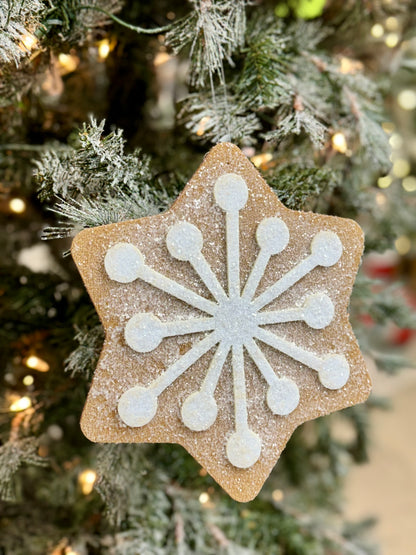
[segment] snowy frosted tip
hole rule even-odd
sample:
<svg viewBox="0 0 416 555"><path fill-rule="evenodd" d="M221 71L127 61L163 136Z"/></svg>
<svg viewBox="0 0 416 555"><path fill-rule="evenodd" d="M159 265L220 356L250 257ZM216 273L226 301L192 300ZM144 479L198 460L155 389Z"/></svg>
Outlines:
<svg viewBox="0 0 416 555"><path fill-rule="evenodd" d="M164 331L164 326L160 320L152 314L144 313L140 313L132 317L125 326L124 335L126 342L134 351L143 353L153 351L160 343L165 335Z"/></svg>
<svg viewBox="0 0 416 555"><path fill-rule="evenodd" d="M187 398L182 406L181 413L183 422L187 427L193 431L202 431L206 430L215 422L217 415L217 405L214 397L204 392L198 391L193 393Z"/></svg>
<svg viewBox="0 0 416 555"><path fill-rule="evenodd" d="M295 410L299 403L300 396L299 395L299 390L295 382L287 378L276 379L276 381L269 388L267 394L267 402L270 409L275 415L286 416Z"/></svg>
<svg viewBox="0 0 416 555"><path fill-rule="evenodd" d="M328 267L337 263L341 256L343 251L343 246L337 234L331 231L320 231L314 237L311 244L311 251L316 261L321 266Z"/></svg>
<svg viewBox="0 0 416 555"><path fill-rule="evenodd" d="M305 323L310 327L314 329L322 329L328 326L334 318L334 306L330 298L326 294L318 293L308 297L305 302L303 309L303 315Z"/></svg>
<svg viewBox="0 0 416 555"><path fill-rule="evenodd" d="M244 207L248 198L248 189L246 184L242 177L233 173L228 173L219 177L215 183L214 192L215 199L218 205L225 211L238 211Z"/></svg>
<svg viewBox="0 0 416 555"><path fill-rule="evenodd" d="M249 429L246 429L241 431L237 431L232 434L228 440L226 448L227 457L232 465L238 468L248 468L255 464L260 457L261 449L261 440L259 436Z"/></svg>
<svg viewBox="0 0 416 555"><path fill-rule="evenodd" d="M321 369L319 371L319 379L323 386L329 389L334 390L342 388L348 381L350 373L350 369L347 361L343 355L331 355L323 361Z"/></svg>
<svg viewBox="0 0 416 555"><path fill-rule="evenodd" d="M144 264L144 258L140 251L133 245L129 243L117 243L108 250L105 256L104 261L105 269L110 279L122 283L129 283L137 279L140 274L140 270Z"/></svg>
<svg viewBox="0 0 416 555"><path fill-rule="evenodd" d="M184 221L176 224L169 230L166 240L167 247L171 255L175 258L184 261L188 261L199 254L203 245L203 238L199 228L188 222Z"/></svg>
<svg viewBox="0 0 416 555"><path fill-rule="evenodd" d="M261 249L266 251L271 255L277 254L283 251L289 242L289 231L285 223L280 218L274 217L270 217L261 221L257 228L256 237L258 243Z"/></svg>
<svg viewBox="0 0 416 555"><path fill-rule="evenodd" d="M150 390L139 386L135 386L124 393L120 398L118 404L118 412L122 421L130 427L140 427L150 422L157 412L157 396Z"/></svg>

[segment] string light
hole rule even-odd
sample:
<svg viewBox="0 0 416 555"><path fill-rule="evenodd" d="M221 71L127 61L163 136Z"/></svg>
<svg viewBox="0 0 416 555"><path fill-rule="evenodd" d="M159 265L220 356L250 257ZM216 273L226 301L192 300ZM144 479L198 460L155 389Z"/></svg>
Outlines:
<svg viewBox="0 0 416 555"><path fill-rule="evenodd" d="M265 153L257 155L256 155L251 158L251 162L258 168L263 166L268 162L272 160L273 156L271 153Z"/></svg>
<svg viewBox="0 0 416 555"><path fill-rule="evenodd" d="M403 109L407 111L413 111L416 107L416 93L414 90L406 89L401 91L398 95L397 100L399 106Z"/></svg>
<svg viewBox="0 0 416 555"><path fill-rule="evenodd" d="M387 121L382 123L382 129L388 134L393 133L395 129L395 124L392 122Z"/></svg>
<svg viewBox="0 0 416 555"><path fill-rule="evenodd" d="M14 412L18 412L23 411L31 407L32 405L31 400L29 397L25 396L20 398L13 402L10 406L10 411Z"/></svg>
<svg viewBox="0 0 416 555"><path fill-rule="evenodd" d="M206 492L204 492L200 494L199 498L199 502L203 505L208 503L210 499L210 497L208 493Z"/></svg>
<svg viewBox="0 0 416 555"><path fill-rule="evenodd" d="M78 476L78 481L81 487L81 490L84 495L89 495L93 490L94 485L97 479L97 475L95 471L91 469L87 469L80 473L79 478Z"/></svg>
<svg viewBox="0 0 416 555"><path fill-rule="evenodd" d="M78 66L79 62L79 58L76 56L69 54L60 53L58 57L58 61L61 68L61 73L64 74L70 73L74 71L75 71Z"/></svg>
<svg viewBox="0 0 416 555"><path fill-rule="evenodd" d="M389 144L395 149L399 149L401 148L403 144L403 140L401 136L397 133L393 133L391 137L389 139Z"/></svg>
<svg viewBox="0 0 416 555"><path fill-rule="evenodd" d="M199 475L203 477L207 476L207 471L203 468L201 468L199 472Z"/></svg>
<svg viewBox="0 0 416 555"><path fill-rule="evenodd" d="M383 206L386 204L387 200L386 196L381 192L377 192L375 197L376 203L379 206Z"/></svg>
<svg viewBox="0 0 416 555"><path fill-rule="evenodd" d="M348 148L346 139L345 135L341 132L338 132L333 135L331 140L333 148L338 152L345 154L346 153Z"/></svg>
<svg viewBox="0 0 416 555"><path fill-rule="evenodd" d="M103 60L105 60L108 56L110 52L110 42L108 39L104 39L98 43L98 50L99 58Z"/></svg>
<svg viewBox="0 0 416 555"><path fill-rule="evenodd" d="M401 255L405 255L410 251L411 247L411 242L408 236L402 235L396 239L395 243L394 243L396 251Z"/></svg>
<svg viewBox="0 0 416 555"><path fill-rule="evenodd" d="M44 360L40 358L35 355L32 355L28 357L23 361L25 365L29 368L36 370L40 372L45 372L49 371L50 367L48 363Z"/></svg>
<svg viewBox="0 0 416 555"><path fill-rule="evenodd" d="M277 503L281 502L283 500L284 496L284 494L282 490L281 489L277 489L272 492L272 499Z"/></svg>
<svg viewBox="0 0 416 555"><path fill-rule="evenodd" d="M71 547L69 546L65 548L65 555L78 555L80 554Z"/></svg>
<svg viewBox="0 0 416 555"><path fill-rule="evenodd" d="M14 198L9 201L9 207L12 212L19 214L24 212L26 208L26 204L24 200L20 198Z"/></svg>
<svg viewBox="0 0 416 555"><path fill-rule="evenodd" d="M399 27L399 22L397 18L393 16L389 16L385 21L385 26L387 30L392 31L397 31Z"/></svg>
<svg viewBox="0 0 416 555"><path fill-rule="evenodd" d="M399 39L399 35L396 33L388 33L385 38L385 43L389 48L393 48L398 45Z"/></svg>
<svg viewBox="0 0 416 555"><path fill-rule="evenodd" d="M154 63L155 67L157 67L168 62L171 58L171 56L166 52L165 52L162 51L157 53L154 59Z"/></svg>
<svg viewBox="0 0 416 555"><path fill-rule="evenodd" d="M205 116L200 120L199 125L195 135L200 136L201 136L204 134L207 124L210 120L210 118L209 116Z"/></svg>
<svg viewBox="0 0 416 555"><path fill-rule="evenodd" d="M363 69L363 65L359 60L355 60L347 57L343 55L340 59L340 67L339 69L340 73L345 74L352 74L357 72Z"/></svg>
<svg viewBox="0 0 416 555"><path fill-rule="evenodd" d="M392 172L395 176L399 178L403 178L407 176L410 172L411 167L408 161L400 158L400 159L395 160L395 161L392 168Z"/></svg>
<svg viewBox="0 0 416 555"><path fill-rule="evenodd" d="M377 23L373 25L371 29L371 35L375 38L381 38L384 34L384 27L379 23Z"/></svg>
<svg viewBox="0 0 416 555"><path fill-rule="evenodd" d="M23 49L29 51L30 51L36 46L37 42L37 40L35 36L31 34L26 34L22 37L21 44L23 46L22 51Z"/></svg>
<svg viewBox="0 0 416 555"><path fill-rule="evenodd" d="M26 375L23 379L22 381L25 386L30 386L34 383L34 379L32 375Z"/></svg>
<svg viewBox="0 0 416 555"><path fill-rule="evenodd" d="M402 184L403 189L408 192L412 192L416 191L416 177L412 176L408 176L403 179Z"/></svg>
<svg viewBox="0 0 416 555"><path fill-rule="evenodd" d="M391 176L389 175L385 176L378 179L378 187L384 189L388 188L391 184L393 180Z"/></svg>

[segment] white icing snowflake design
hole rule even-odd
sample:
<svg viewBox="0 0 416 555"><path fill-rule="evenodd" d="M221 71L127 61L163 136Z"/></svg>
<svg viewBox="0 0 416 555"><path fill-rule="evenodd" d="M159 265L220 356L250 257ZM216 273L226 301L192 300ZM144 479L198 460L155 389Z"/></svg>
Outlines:
<svg viewBox="0 0 416 555"><path fill-rule="evenodd" d="M136 352L145 353L155 350L165 337L205 332L209 332L147 387L137 385L124 392L118 403L118 412L121 419L128 427L140 427L149 423L156 414L159 395L213 347L217 346L200 388L187 398L181 408L182 422L191 430L198 432L206 430L216 421L218 408L215 398L215 391L225 362L230 352L233 378L235 429L226 442L226 455L231 464L239 468L250 468L260 458L262 444L261 437L249 428L248 422L244 358L244 348L268 384L267 403L272 413L283 417L295 410L299 403L299 391L295 381L285 377L278 377L255 340L266 344L317 372L320 381L324 387L334 390L342 388L348 380L350 371L344 355L330 353L323 358L268 330L267 325L303 320L311 329L322 329L330 324L334 316L334 305L325 293L314 293L306 297L303 306L280 310L262 310L317 266L329 267L337 263L342 253L342 243L334 231L319 231L311 242L309 255L256 297L255 293L271 257L277 255L285 249L289 241L289 230L281 218L269 217L262 220L256 229L256 239L260 249L244 287L240 291L240 250L239 211L243 209L248 199L248 188L241 176L228 172L217 179L214 190L215 201L225 213L226 231L228 294L223 288L202 253L203 239L200 229L186 221L177 222L169 229L166 239L167 248L174 258L191 264L216 301L211 301L146 265L143 255L133 244L120 242L110 248L105 255L105 268L110 279L122 283L129 283L139 279L206 313L206 317L164 322L151 313L139 313L130 318L125 326L124 335L127 345Z"/></svg>

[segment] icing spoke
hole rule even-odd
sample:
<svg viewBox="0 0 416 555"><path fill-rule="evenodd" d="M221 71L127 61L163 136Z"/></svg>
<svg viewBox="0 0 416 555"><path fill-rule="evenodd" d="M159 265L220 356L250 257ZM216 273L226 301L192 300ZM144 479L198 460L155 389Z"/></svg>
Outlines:
<svg viewBox="0 0 416 555"><path fill-rule="evenodd" d="M149 352L154 350L161 342L165 337L190 334L205 331L213 330L215 326L215 322L214 318L194 318L187 320L182 320L167 322L163 322L151 313L139 313L130 318L125 327L124 334L126 342L131 348L137 352Z"/></svg>
<svg viewBox="0 0 416 555"><path fill-rule="evenodd" d="M194 431L202 431L207 429L215 422L218 410L214 395L222 369L230 349L230 346L221 341L210 364L206 375L200 390L193 393L185 400L181 410L182 420L187 427Z"/></svg>
<svg viewBox="0 0 416 555"><path fill-rule="evenodd" d="M321 266L329 267L335 264L339 259L342 253L342 244L338 237L334 232L328 231L320 231L313 239L311 245L311 254L289 271L279 280L267 289L258 297L253 302L253 306L255 310L259 310L277 298L316 267Z"/></svg>
<svg viewBox="0 0 416 555"><path fill-rule="evenodd" d="M285 223L279 218L272 217L264 219L257 227L256 236L257 241L260 247L260 251L254 264L243 291L242 297L250 300L253 296L263 275L267 265L272 255L280 253L287 246L289 239L289 232Z"/></svg>
<svg viewBox="0 0 416 555"><path fill-rule="evenodd" d="M322 384L329 389L338 389L344 386L349 377L349 367L348 363L343 355L334 354L321 358L313 353L302 348L297 345L282 338L266 330L259 328L256 337L263 342L282 352L293 359L318 372L319 378Z"/></svg>
<svg viewBox="0 0 416 555"><path fill-rule="evenodd" d="M148 283L180 300L209 314L213 314L216 310L216 304L203 297L173 280L154 270L145 264L144 258L140 250L130 243L119 243L108 249L104 262L107 273L111 279L123 283L129 283L139 278Z"/></svg>
<svg viewBox="0 0 416 555"><path fill-rule="evenodd" d="M253 339L245 342L245 347L256 365L265 379L269 386L267 394L267 400L269 407L273 413L282 416L288 415L298 406L299 400L299 391L297 385L292 380L285 377L281 378L277 377L269 363L260 349Z"/></svg>
<svg viewBox="0 0 416 555"><path fill-rule="evenodd" d="M169 230L166 241L169 252L177 259L190 262L193 267L214 297L219 302L223 301L227 298L225 292L201 251L203 244L203 239L202 234L198 228L189 222L179 222Z"/></svg>
<svg viewBox="0 0 416 555"><path fill-rule="evenodd" d="M161 375L149 386L159 395L191 366L214 346L218 341L217 334L214 332L209 335L197 343L188 351L183 355L173 364L167 369L165 373Z"/></svg>
<svg viewBox="0 0 416 555"><path fill-rule="evenodd" d="M239 238L239 211L245 206L248 196L248 191L247 186L242 178L235 174L230 173L220 177L215 184L214 193L217 204L226 212L226 235L227 257L228 291L228 295L230 299L239 297L240 293L240 261Z"/></svg>
<svg viewBox="0 0 416 555"><path fill-rule="evenodd" d="M258 313L256 317L256 323L259 325L283 323L302 320L310 327L316 329L323 329L331 323L334 315L334 307L330 298L326 294L320 293L308 296L302 307L298 307L276 311L270 311Z"/></svg>

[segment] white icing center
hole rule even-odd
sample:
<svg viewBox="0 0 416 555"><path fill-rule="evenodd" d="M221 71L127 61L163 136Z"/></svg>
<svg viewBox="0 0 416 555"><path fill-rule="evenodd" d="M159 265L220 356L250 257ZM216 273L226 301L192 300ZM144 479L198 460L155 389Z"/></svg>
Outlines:
<svg viewBox="0 0 416 555"><path fill-rule="evenodd" d="M321 357L289 341L263 326L302 320L311 329L323 329L331 323L334 317L334 306L328 295L320 291L307 295L300 306L279 310L266 310L268 305L318 266L328 267L337 263L344 249L339 238L333 231L320 231L313 237L309 254L256 298L255 293L271 258L284 250L289 242L289 231L283 220L277 217L265 218L259 223L256 233L259 252L242 291L240 289L240 248L239 211L243 209L248 199L248 188L241 176L231 173L220 176L215 185L214 194L217 204L225 211L228 287L225 291L202 253L203 239L201 231L194 225L185 221L178 222L169 229L166 240L168 251L174 258L191 264L212 295L213 302L147 266L141 252L131 243L118 243L107 251L104 263L109 278L121 283L128 283L140 279L204 312L208 316L163 322L152 314L135 314L126 323L124 333L126 343L137 352L152 352L166 337L203 332L209 332L147 387L137 385L126 391L119 399L118 410L121 420L130 427L140 427L150 422L156 415L158 396L198 360L215 346L215 350L200 389L188 396L181 408L182 422L195 433L206 430L216 421L218 409L215 397L215 392L226 358L231 356L234 396L235 430L226 441L226 455L231 464L239 468L248 468L254 465L260 457L262 444L260 436L251 430L248 421L245 376L245 355L251 358L268 385L267 404L272 413L284 417L293 412L299 404L300 395L297 383L286 377L278 377L261 350L261 343L266 344L317 372L321 384L328 389L334 390L342 388L349 378L349 365L343 355L334 352Z"/></svg>

